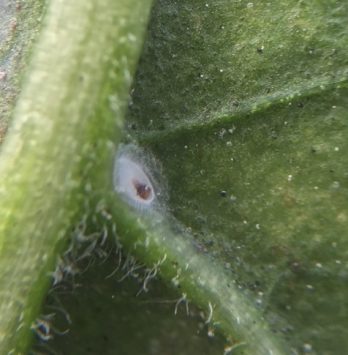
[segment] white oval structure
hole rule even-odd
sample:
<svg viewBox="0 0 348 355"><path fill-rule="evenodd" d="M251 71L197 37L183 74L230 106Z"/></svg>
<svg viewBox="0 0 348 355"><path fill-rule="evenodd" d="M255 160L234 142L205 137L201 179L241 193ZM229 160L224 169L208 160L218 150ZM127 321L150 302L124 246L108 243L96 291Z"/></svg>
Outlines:
<svg viewBox="0 0 348 355"><path fill-rule="evenodd" d="M156 197L152 182L140 164L141 163L135 161L129 156L120 154L117 158L115 163L114 182L116 191L130 204L138 208L147 208L151 206Z"/></svg>

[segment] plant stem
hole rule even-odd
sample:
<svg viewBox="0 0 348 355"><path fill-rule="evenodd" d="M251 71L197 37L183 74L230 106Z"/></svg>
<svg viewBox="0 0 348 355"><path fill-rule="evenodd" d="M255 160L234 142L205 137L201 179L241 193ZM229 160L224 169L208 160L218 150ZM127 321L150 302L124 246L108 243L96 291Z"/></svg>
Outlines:
<svg viewBox="0 0 348 355"><path fill-rule="evenodd" d="M0 354L25 353L30 343L31 335L30 327L38 312L49 283L48 273L53 269L64 243L67 232L81 209L80 203L87 197L83 180L88 168L83 163L88 159L99 158L91 156L94 146L99 143L112 149L109 138L118 139L129 87L142 43L142 38L151 6L151 0L93 0L52 0L48 7L44 25L34 52L27 79L14 114L13 124L2 148L0 164L0 271ZM90 137L98 137L101 130L105 133L98 142L92 141Z"/></svg>

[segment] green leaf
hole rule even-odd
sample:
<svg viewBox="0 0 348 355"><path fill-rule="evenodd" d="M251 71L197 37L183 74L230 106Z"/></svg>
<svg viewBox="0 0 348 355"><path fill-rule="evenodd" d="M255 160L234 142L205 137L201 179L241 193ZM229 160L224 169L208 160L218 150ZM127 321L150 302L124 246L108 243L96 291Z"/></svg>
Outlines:
<svg viewBox="0 0 348 355"><path fill-rule="evenodd" d="M171 234L154 226L156 237L147 237L162 248L157 257L167 252L178 264L178 281L184 293L203 307L210 302L214 309L214 319L233 341L246 343L245 351L255 354L313 351L319 353L343 353L347 347L347 299L348 165L347 82L348 8L346 2L294 1L277 1L256 3L223 1L214 2L184 1L175 4L164 0L158 2L153 12L149 36L138 70L128 120L128 132L160 162L160 172L166 177L169 197L165 204L173 217L171 224L178 232Z"/></svg>

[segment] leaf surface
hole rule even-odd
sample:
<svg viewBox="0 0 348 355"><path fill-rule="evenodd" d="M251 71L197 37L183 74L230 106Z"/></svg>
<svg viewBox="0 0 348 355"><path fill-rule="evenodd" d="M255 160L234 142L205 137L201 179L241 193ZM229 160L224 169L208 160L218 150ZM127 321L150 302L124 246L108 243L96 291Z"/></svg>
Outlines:
<svg viewBox="0 0 348 355"><path fill-rule="evenodd" d="M219 281L237 287L230 294L238 294L250 312L238 314L238 304L220 295L221 304L215 308L230 306L234 324L248 320L241 336L250 345L251 353L272 351L271 345L255 344L266 341L255 336L261 328L251 332L252 318L257 323L262 317L280 345L275 345L274 352L309 351L320 353L343 353L347 346L347 295L348 167L347 78L348 10L346 1L280 1L250 3L245 1L183 1L176 3L159 0L153 12L149 37L138 70L127 123L129 133L158 159L168 185L167 207L177 224L187 231L184 237L197 245L211 265L223 265L226 273ZM193 256L177 255L182 265ZM208 296L206 301L217 302L214 296ZM202 269L195 276L201 277Z"/></svg>

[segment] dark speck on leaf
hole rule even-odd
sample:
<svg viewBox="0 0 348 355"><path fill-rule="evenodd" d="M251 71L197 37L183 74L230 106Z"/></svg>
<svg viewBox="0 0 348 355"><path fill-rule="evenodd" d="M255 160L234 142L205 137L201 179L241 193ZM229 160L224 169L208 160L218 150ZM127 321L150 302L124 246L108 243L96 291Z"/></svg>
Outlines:
<svg viewBox="0 0 348 355"><path fill-rule="evenodd" d="M226 197L227 196L227 192L225 190L221 190L223 191L220 191L220 196L222 197Z"/></svg>

